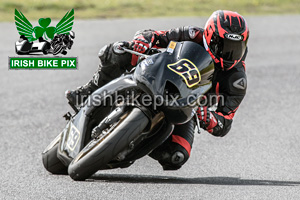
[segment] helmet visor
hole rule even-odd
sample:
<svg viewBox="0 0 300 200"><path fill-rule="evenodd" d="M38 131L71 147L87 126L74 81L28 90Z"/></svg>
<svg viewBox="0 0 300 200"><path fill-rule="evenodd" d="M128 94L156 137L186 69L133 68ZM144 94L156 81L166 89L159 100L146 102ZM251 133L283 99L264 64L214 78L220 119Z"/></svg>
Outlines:
<svg viewBox="0 0 300 200"><path fill-rule="evenodd" d="M212 49L214 55L218 58L222 58L225 61L229 62L233 62L239 60L244 55L246 48L246 41L237 41L225 38L221 38L218 36L214 36L212 42L211 47L211 51Z"/></svg>

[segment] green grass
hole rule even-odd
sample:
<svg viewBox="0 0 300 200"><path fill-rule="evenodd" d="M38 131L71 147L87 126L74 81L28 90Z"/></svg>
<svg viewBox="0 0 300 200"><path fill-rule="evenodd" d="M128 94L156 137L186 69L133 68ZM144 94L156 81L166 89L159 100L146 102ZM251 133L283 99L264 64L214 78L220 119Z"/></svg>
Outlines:
<svg viewBox="0 0 300 200"><path fill-rule="evenodd" d="M29 19L38 19L42 17L49 17L52 19L60 19L69 10L73 8L75 9L75 19L81 18L85 19L90 18L128 18L151 17L178 16L209 16L214 10L223 9L236 11L243 15L258 15L281 14L300 14L300 0L167 0L86 0L76 0L72 1L62 0L0 0L0 21L14 21L14 10L15 8L19 10Z"/></svg>

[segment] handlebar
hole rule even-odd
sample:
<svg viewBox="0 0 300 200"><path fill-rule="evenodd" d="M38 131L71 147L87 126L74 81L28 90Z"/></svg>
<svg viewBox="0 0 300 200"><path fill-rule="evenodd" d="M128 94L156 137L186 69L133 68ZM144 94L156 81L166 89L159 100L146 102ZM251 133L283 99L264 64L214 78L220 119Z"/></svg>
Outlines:
<svg viewBox="0 0 300 200"><path fill-rule="evenodd" d="M141 57L145 58L149 57L149 55L140 53L129 49L128 48L120 47L122 51L123 50L126 52L137 55L138 56L143 56Z"/></svg>
<svg viewBox="0 0 300 200"><path fill-rule="evenodd" d="M125 44L122 42L119 42L115 43L113 47L115 52L117 52L121 54L126 52L132 54L139 56L141 56L140 59L145 59L147 58L154 53L156 53L161 52L158 49L154 48L149 49L145 52L147 53L140 53L135 51L131 49L126 46L122 46Z"/></svg>

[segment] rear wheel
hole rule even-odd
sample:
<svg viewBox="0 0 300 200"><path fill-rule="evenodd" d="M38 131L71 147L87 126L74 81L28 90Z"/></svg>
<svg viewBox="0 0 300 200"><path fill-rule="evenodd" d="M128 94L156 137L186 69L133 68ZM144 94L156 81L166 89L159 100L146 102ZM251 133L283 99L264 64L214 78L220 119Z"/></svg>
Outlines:
<svg viewBox="0 0 300 200"><path fill-rule="evenodd" d="M130 147L131 142L135 139L140 135L147 125L149 121L145 114L141 110L137 108L133 108L131 112L122 116L119 120L114 128L106 133L94 139L84 147L84 148L73 160L69 165L68 172L72 179L81 181L87 179L101 168L105 168L108 163L114 159L119 156L120 152L122 152Z"/></svg>
<svg viewBox="0 0 300 200"><path fill-rule="evenodd" d="M57 156L57 152L59 144L60 138L61 138L61 134L59 134L48 146L42 154L42 156L43 164L46 170L53 174L68 174L67 171L68 167L67 167L59 160Z"/></svg>
<svg viewBox="0 0 300 200"><path fill-rule="evenodd" d="M46 55L48 54L50 49L51 49L50 43L47 42L44 46L42 50L43 54Z"/></svg>

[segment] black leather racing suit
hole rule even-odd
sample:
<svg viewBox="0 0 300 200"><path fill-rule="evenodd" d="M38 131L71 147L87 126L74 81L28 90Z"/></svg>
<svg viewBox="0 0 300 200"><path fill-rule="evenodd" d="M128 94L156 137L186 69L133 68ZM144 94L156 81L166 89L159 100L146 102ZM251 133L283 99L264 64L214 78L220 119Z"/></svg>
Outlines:
<svg viewBox="0 0 300 200"><path fill-rule="evenodd" d="M218 122L217 126L213 128L213 135L222 137L229 132L235 114L246 93L247 81L245 70L245 59L247 54L247 50L238 64L228 71L223 71L219 65L215 62L215 69L212 80L212 87L207 96L217 95L218 105L216 110L211 112L216 118ZM194 122L191 120L185 124L176 126L170 138L159 147L149 155L160 162L165 170L179 169L189 158L194 136ZM130 64L131 58L131 54L126 54L120 55L115 52L111 44L102 48L99 53L100 63L99 70L94 74L93 81L97 88L118 77L127 70L133 68ZM166 48L170 41L192 41L204 46L203 41L203 34L204 30L200 28L191 26L187 26L164 31L144 30L136 32L141 34L150 41L153 36L155 37L153 44L153 47Z"/></svg>

